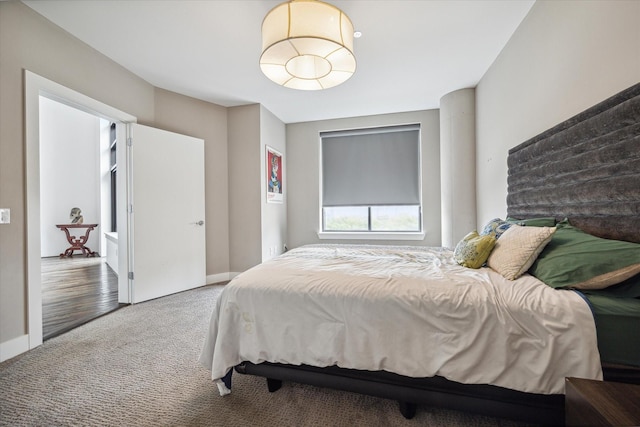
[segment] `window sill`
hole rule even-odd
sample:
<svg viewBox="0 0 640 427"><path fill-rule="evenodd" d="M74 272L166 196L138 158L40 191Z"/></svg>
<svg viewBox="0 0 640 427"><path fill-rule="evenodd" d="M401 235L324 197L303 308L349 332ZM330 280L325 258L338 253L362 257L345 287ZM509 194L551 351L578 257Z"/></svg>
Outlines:
<svg viewBox="0 0 640 427"><path fill-rule="evenodd" d="M425 236L425 232L318 232L319 239L324 240L410 240L414 241L423 240Z"/></svg>

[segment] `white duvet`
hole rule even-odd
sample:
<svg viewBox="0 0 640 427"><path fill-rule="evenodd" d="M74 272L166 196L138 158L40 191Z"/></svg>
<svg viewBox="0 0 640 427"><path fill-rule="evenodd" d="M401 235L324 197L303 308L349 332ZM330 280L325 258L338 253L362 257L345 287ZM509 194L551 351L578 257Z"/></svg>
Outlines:
<svg viewBox="0 0 640 427"><path fill-rule="evenodd" d="M331 366L371 371L384 370L411 377L441 376L461 383L490 384L526 392L549 394L564 393L564 377L602 379L594 320L586 302L576 292L552 289L528 274L511 282L489 268L471 269L459 266L448 249L415 247L312 245L298 248L240 274L225 287L216 304L199 361L210 370L223 395L225 390L220 380L234 366L243 361L258 363L266 361L296 365L303 364L320 367Z"/></svg>

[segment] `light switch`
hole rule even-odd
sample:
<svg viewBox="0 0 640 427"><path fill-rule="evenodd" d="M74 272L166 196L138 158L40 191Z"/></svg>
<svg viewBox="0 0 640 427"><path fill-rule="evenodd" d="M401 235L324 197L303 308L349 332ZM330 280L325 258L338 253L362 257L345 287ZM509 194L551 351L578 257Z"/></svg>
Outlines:
<svg viewBox="0 0 640 427"><path fill-rule="evenodd" d="M9 224L10 222L10 209L6 208L2 208L1 210L0 208L0 224Z"/></svg>

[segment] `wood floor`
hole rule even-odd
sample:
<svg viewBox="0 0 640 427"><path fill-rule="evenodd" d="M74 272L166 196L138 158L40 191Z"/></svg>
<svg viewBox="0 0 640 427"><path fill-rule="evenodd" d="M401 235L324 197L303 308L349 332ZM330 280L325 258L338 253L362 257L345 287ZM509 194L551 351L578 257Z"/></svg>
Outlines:
<svg viewBox="0 0 640 427"><path fill-rule="evenodd" d="M117 276L107 265L104 258L76 256L72 258L63 258L53 257L41 259L42 279L43 341L59 335L87 322L117 309L125 305L118 303L118 289Z"/></svg>

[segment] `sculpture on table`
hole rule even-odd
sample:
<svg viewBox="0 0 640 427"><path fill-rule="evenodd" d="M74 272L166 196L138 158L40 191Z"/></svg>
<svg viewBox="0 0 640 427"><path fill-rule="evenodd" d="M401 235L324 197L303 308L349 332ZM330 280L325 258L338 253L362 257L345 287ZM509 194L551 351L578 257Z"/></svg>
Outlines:
<svg viewBox="0 0 640 427"><path fill-rule="evenodd" d="M83 222L83 216L82 216L80 208L75 207L71 209L70 215L70 219L72 224L82 224Z"/></svg>

